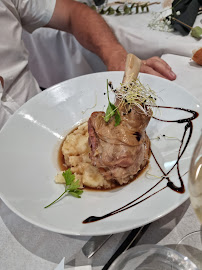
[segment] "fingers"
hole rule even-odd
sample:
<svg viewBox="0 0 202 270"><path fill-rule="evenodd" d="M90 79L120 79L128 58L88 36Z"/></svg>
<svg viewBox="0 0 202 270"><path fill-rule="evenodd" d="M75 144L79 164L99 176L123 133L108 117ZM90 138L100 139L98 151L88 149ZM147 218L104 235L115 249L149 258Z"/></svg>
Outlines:
<svg viewBox="0 0 202 270"><path fill-rule="evenodd" d="M163 75L156 71L152 68L146 65L142 65L144 66L141 66L141 70L139 70L143 73L145 73L160 77L165 78L167 78L163 76Z"/></svg>
<svg viewBox="0 0 202 270"><path fill-rule="evenodd" d="M163 60L158 57L153 57L146 60L142 60L143 64L141 68L141 72L147 73L161 77L171 80L175 80L176 79L176 75L173 72L170 66ZM149 70L148 68L149 66Z"/></svg>
<svg viewBox="0 0 202 270"><path fill-rule="evenodd" d="M154 57L152 57L146 60L147 64L150 66L152 66L154 64L155 66L155 63L160 63L166 68L170 70L171 70L171 67L162 59L156 56Z"/></svg>

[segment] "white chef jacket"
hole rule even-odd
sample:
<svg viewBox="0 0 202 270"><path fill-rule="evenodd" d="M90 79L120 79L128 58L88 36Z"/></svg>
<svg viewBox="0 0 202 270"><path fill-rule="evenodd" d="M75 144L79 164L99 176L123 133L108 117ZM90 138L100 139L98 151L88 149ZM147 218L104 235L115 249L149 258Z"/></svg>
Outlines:
<svg viewBox="0 0 202 270"><path fill-rule="evenodd" d="M23 104L29 99L40 92L40 88L28 68L28 54L26 49L22 40L22 27L29 32L35 31L34 30L47 24L51 19L55 6L56 0L0 0L0 76L2 76L4 80L4 89L0 82L0 129L11 115Z"/></svg>

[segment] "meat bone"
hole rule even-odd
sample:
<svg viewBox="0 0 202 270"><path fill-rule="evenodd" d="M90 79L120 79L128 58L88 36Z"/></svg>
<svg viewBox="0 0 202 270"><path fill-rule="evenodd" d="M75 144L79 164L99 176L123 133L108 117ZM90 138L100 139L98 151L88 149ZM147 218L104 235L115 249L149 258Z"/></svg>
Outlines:
<svg viewBox="0 0 202 270"><path fill-rule="evenodd" d="M133 54L128 54L126 60L125 70L122 83L128 83L133 80L136 80L138 76L140 70L141 64L141 60Z"/></svg>

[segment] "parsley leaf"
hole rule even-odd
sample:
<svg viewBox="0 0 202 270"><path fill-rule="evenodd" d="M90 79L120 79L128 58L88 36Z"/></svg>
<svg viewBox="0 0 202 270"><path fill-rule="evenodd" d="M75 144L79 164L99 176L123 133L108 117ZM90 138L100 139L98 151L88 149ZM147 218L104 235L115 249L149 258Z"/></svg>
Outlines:
<svg viewBox="0 0 202 270"><path fill-rule="evenodd" d="M73 191L78 189L80 185L79 182L79 180L75 181L77 182L72 182L70 186L68 188L69 191Z"/></svg>
<svg viewBox="0 0 202 270"><path fill-rule="evenodd" d="M104 119L106 123L107 122L108 122L112 116L115 116L115 126L119 125L121 121L120 113L118 109L115 105L110 102L109 97L108 83L108 79L107 82L107 92L108 102L109 102L105 115Z"/></svg>
<svg viewBox="0 0 202 270"><path fill-rule="evenodd" d="M75 175L73 174L72 173L70 169L67 170L62 173L62 174L64 178L66 183L65 186L65 190L58 198L48 205L43 208L47 208L52 205L56 202L61 198L63 197L63 195L67 194L67 193L77 198L81 198L81 196L80 196L83 192L83 190L80 190L79 187L79 180L75 181Z"/></svg>
<svg viewBox="0 0 202 270"><path fill-rule="evenodd" d="M62 174L65 180L66 184L66 186L70 185L74 181L75 177L74 173L73 175L70 169L67 170L62 173Z"/></svg>
<svg viewBox="0 0 202 270"><path fill-rule="evenodd" d="M81 198L81 196L80 196L83 192L83 190L76 190L74 191L69 191L69 195L70 194L75 197L77 198Z"/></svg>

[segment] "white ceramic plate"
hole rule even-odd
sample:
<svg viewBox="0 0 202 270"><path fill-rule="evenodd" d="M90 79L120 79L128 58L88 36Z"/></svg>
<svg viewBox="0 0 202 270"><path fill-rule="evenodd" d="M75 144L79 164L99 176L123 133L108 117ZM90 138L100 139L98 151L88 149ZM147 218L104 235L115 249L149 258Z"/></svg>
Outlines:
<svg viewBox="0 0 202 270"><path fill-rule="evenodd" d="M123 72L105 72L79 77L59 84L34 97L19 109L9 120L0 133L0 196L10 209L24 219L36 225L49 230L65 234L78 235L101 235L126 231L151 222L165 215L180 205L188 198L187 185L187 172L195 143L199 136L202 122L200 116L192 122L194 127L191 140L180 162L180 170L183 176L186 190L184 194L177 193L167 188L142 203L123 212L97 222L82 224L83 220L90 216L101 216L122 206L138 197L156 183L159 179L155 177L146 177L145 172L136 180L128 185L115 190L103 192L85 191L80 199L68 196L46 210L44 207L58 197L64 190L64 186L55 184L54 178L59 170L57 155L60 144L67 133L80 122L86 121L94 110L106 110L107 103L106 88L106 79L112 81L114 87L119 86L123 76ZM152 148L161 166L168 170L176 160L180 143L176 138L181 139L185 124L177 124L162 122L152 119L149 124L147 132L152 141ZM158 105L182 107L194 110L201 113L201 107L198 101L181 87L169 81L148 75L140 74L140 80L156 91L159 97ZM191 115L182 111L167 109L163 109L155 112L155 116L166 119L179 119ZM151 175L162 176L152 156L148 168ZM179 180L175 169L169 177L178 185ZM168 181L165 180L149 194L165 186ZM163 134L175 139L167 139L162 136L160 140L152 139Z"/></svg>

